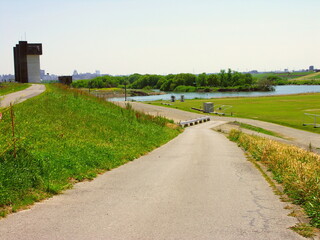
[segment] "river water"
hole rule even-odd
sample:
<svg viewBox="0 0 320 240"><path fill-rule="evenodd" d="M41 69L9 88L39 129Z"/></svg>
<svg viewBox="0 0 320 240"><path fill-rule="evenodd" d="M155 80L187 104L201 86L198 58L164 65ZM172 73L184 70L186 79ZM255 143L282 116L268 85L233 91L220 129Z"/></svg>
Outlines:
<svg viewBox="0 0 320 240"><path fill-rule="evenodd" d="M173 94L176 98L176 99L180 99L181 95L184 95L184 98L187 99L204 98L203 99L213 98L236 97L251 97L260 96L283 95L292 94L307 93L311 93L320 92L320 85L285 85L283 86L275 86L275 91L267 92L212 92L206 93L188 92L178 93L168 92L165 94L161 95L143 96L127 97L127 101L147 101L166 100L170 100ZM109 98L108 101L124 101L124 97L120 98Z"/></svg>

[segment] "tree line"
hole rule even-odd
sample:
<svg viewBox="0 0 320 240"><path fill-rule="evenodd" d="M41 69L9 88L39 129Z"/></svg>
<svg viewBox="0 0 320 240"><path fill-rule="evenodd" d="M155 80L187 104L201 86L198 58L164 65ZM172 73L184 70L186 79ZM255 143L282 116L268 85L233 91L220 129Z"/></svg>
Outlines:
<svg viewBox="0 0 320 240"><path fill-rule="evenodd" d="M142 75L137 73L127 76L113 76L107 75L88 80L79 80L72 83L72 86L78 88L101 88L122 87L126 84L128 88L137 89L159 89L162 91L195 91L198 89L205 89L216 88L221 89L225 88L244 89L253 90L262 86L248 73L240 73L229 69L226 71L222 70L217 74L208 74L204 73L196 75L190 73L170 74L165 76L161 75L149 74Z"/></svg>

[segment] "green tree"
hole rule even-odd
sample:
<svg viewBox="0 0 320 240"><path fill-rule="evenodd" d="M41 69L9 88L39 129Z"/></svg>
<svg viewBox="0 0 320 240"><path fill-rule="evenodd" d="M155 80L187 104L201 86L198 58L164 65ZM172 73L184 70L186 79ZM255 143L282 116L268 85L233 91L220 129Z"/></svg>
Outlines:
<svg viewBox="0 0 320 240"><path fill-rule="evenodd" d="M259 90L266 91L273 91L274 89L274 82L271 80L267 78L264 78L260 79L257 83L257 87L258 85Z"/></svg>
<svg viewBox="0 0 320 240"><path fill-rule="evenodd" d="M232 74L232 81L231 86L239 86L244 84L243 78L243 74L242 74L238 72L234 71Z"/></svg>
<svg viewBox="0 0 320 240"><path fill-rule="evenodd" d="M166 79L164 83L161 85L160 90L163 91L170 91L170 88L172 83L172 79Z"/></svg>
<svg viewBox="0 0 320 240"><path fill-rule="evenodd" d="M207 78L208 86L212 87L216 87L220 86L219 76L218 78L218 76L214 74L209 74Z"/></svg>
<svg viewBox="0 0 320 240"><path fill-rule="evenodd" d="M132 83L138 80L141 76L140 74L136 73L134 74L133 74L128 77L128 81L131 83Z"/></svg>
<svg viewBox="0 0 320 240"><path fill-rule="evenodd" d="M245 84L250 85L254 84L254 82L255 82L253 77L252 74L248 73L246 74L243 75L243 76Z"/></svg>
<svg viewBox="0 0 320 240"><path fill-rule="evenodd" d="M173 80L177 86L183 85L188 86L195 86L196 82L196 76L194 74L186 73L182 73L175 75L173 79Z"/></svg>
<svg viewBox="0 0 320 240"><path fill-rule="evenodd" d="M218 75L220 83L221 88L222 87L226 87L228 86L226 73L225 70L221 70L219 74Z"/></svg>
<svg viewBox="0 0 320 240"><path fill-rule="evenodd" d="M198 75L196 80L196 84L198 87L207 86L208 86L207 78L207 74L205 73L200 74Z"/></svg>
<svg viewBox="0 0 320 240"><path fill-rule="evenodd" d="M229 68L227 73L226 76L226 87L231 86L233 86L233 74L231 69Z"/></svg>

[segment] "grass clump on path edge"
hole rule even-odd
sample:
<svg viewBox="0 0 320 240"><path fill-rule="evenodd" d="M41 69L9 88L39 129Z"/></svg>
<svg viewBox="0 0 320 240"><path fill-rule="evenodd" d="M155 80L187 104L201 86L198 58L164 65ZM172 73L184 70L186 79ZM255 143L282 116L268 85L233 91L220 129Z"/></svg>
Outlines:
<svg viewBox="0 0 320 240"><path fill-rule="evenodd" d="M281 135L275 132L267 130L267 129L262 128L248 124L236 121L232 122L230 122L231 125L235 125L240 127L243 128L260 133L261 133L272 136L280 138L284 138Z"/></svg>
<svg viewBox="0 0 320 240"><path fill-rule="evenodd" d="M179 134L180 130L167 127L168 120L160 117L154 117L142 114L129 109L123 109L113 104L83 93L77 90L71 90L59 85L47 85L47 92L15 106L14 105L15 123L15 132L17 157L13 157L13 147L0 156L0 215L4 216L8 212L12 211L36 201L60 192L70 187L73 182L94 178L97 174L117 167L146 153L167 142ZM7 113L0 122L0 139L6 139L10 143L11 135L11 120ZM3 141L1 148L5 149Z"/></svg>
<svg viewBox="0 0 320 240"><path fill-rule="evenodd" d="M297 147L288 145L256 136L245 134L240 131L232 130L229 134L229 139L235 142L251 155L255 160L260 162L266 166L273 174L275 180L283 185L285 193L297 204L301 205L311 219L310 224L315 227L320 228L320 157L319 155Z"/></svg>

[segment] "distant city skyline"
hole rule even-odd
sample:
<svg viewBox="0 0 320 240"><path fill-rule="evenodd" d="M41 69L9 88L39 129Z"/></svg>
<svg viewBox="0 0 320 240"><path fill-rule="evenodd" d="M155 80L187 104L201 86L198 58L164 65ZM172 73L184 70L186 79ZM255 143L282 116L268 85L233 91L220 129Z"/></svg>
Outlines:
<svg viewBox="0 0 320 240"><path fill-rule="evenodd" d="M86 73L75 71L74 69L73 74L64 74L62 75L73 76L73 80L87 79L91 79L100 76L109 75L111 74L105 73L101 73L100 70L95 70L95 72L86 72ZM290 73L305 71L320 71L320 69L315 68L312 64L308 68L296 70L291 70L287 69L281 70L259 71L255 70L246 71L242 71L242 73L249 73L253 74L264 73L270 73L275 72L273 73L288 72L292 72ZM40 72L40 76L42 81L47 81L58 80L58 75L54 73L46 73L44 69L43 71L41 68ZM0 82L13 80L15 78L14 74L1 74L0 72ZM119 75L126 76L131 74L121 74ZM208 73L207 71L207 74L215 74L218 72L212 73ZM197 74L201 74L199 73L194 73Z"/></svg>
<svg viewBox="0 0 320 240"><path fill-rule="evenodd" d="M136 73L165 74L187 72L196 74L203 72L211 73L230 68L242 72L254 70L265 71L289 69L294 70L307 69L311 64L320 69L320 34L317 30L320 26L320 2L316 0L198 0L157 1L137 0L79 0L57 1L43 0L1 0L0 29L1 33L0 44L0 74L14 74L12 48L21 40L43 44L43 54L40 58L40 67L48 72L60 75L71 75L76 68L80 72L95 72L98 68L102 74L125 75Z"/></svg>

